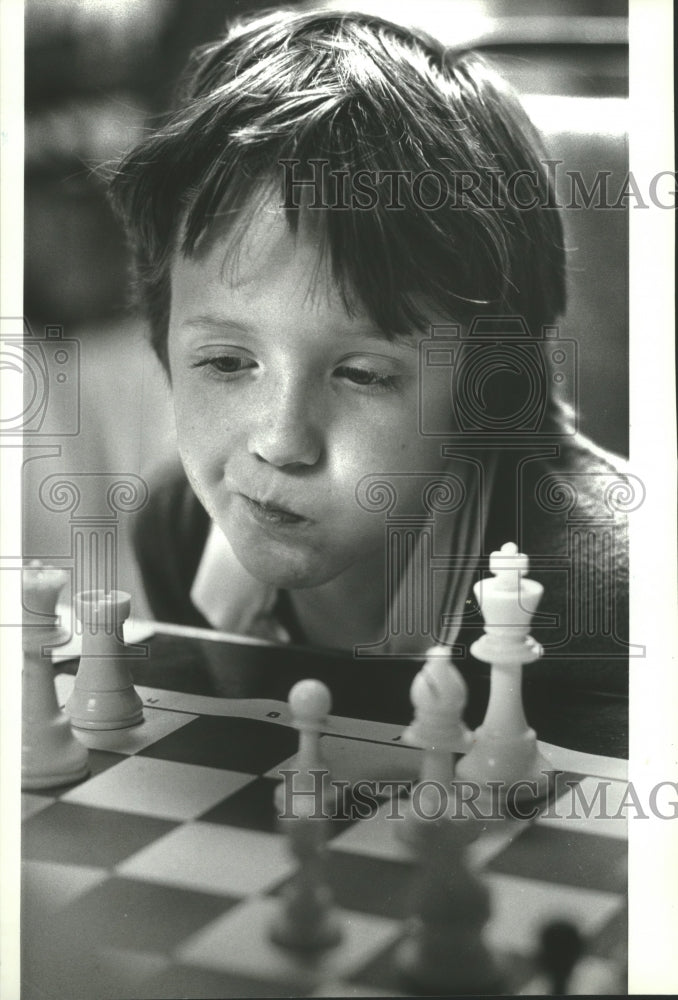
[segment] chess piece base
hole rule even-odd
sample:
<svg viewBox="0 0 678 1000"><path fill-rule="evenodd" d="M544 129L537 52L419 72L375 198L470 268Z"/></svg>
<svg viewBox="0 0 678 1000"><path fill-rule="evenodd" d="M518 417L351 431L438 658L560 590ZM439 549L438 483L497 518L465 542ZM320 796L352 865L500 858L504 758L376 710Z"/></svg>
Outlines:
<svg viewBox="0 0 678 1000"><path fill-rule="evenodd" d="M316 952L330 949L338 945L342 937L342 932L339 924L333 913L321 919L312 919L304 920L297 924L289 921L287 915L281 916L277 922L273 924L270 930L270 938L275 944L288 949L305 952Z"/></svg>
<svg viewBox="0 0 678 1000"><path fill-rule="evenodd" d="M135 689L131 687L123 691L104 691L96 692L81 690L75 686L66 706L73 727L85 730L108 730L123 729L140 724L143 720L143 704Z"/></svg>
<svg viewBox="0 0 678 1000"><path fill-rule="evenodd" d="M404 984L417 995L443 996L462 995L486 995L495 996L504 994L506 985L502 975L476 933L467 936L456 926L437 929L426 928L418 920L411 936L402 941L396 952L395 958L396 966Z"/></svg>
<svg viewBox="0 0 678 1000"><path fill-rule="evenodd" d="M547 794L552 774L552 767L538 749L535 730L529 729L515 736L507 737L487 731L481 726L474 734L474 747L457 763L455 778L482 784L489 782L502 782L504 786L502 798L506 796L513 784L522 783L512 793L517 802L541 798Z"/></svg>
<svg viewBox="0 0 678 1000"><path fill-rule="evenodd" d="M26 790L57 787L81 780L89 774L88 749L80 743L72 733L67 719L63 717L36 725L24 723L22 753L22 788Z"/></svg>

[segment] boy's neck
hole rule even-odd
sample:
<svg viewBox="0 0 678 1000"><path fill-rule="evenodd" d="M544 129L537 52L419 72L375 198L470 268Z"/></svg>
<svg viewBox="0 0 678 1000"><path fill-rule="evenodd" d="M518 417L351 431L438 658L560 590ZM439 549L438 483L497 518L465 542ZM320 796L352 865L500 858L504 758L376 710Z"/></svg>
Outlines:
<svg viewBox="0 0 678 1000"><path fill-rule="evenodd" d="M297 621L307 643L329 648L350 650L357 644L377 642L383 637L385 629L384 556L380 552L367 567L363 561L357 566L351 567L337 578L319 587L290 591L289 596Z"/></svg>

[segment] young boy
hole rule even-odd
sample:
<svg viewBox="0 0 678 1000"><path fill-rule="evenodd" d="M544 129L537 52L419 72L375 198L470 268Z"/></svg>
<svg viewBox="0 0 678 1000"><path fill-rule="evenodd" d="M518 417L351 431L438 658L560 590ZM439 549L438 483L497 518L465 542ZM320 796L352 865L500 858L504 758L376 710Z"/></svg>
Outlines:
<svg viewBox="0 0 678 1000"><path fill-rule="evenodd" d="M622 524L608 493L616 472L602 454L572 432L571 412L556 397L558 366L568 368L567 346L544 339L566 304L562 230L538 138L515 98L476 55L451 53L430 38L367 15L279 11L233 26L226 36L192 54L174 115L123 159L111 183L113 202L126 225L135 254L139 293L150 323L152 344L171 382L182 468L159 483L137 526L136 546L151 606L157 618L348 650L360 645L380 654L420 654L434 641L461 642L482 623L470 587L485 572L490 551L512 539L532 558L533 576L545 584L543 628L534 632L558 656L549 669L623 690L624 584Z"/></svg>

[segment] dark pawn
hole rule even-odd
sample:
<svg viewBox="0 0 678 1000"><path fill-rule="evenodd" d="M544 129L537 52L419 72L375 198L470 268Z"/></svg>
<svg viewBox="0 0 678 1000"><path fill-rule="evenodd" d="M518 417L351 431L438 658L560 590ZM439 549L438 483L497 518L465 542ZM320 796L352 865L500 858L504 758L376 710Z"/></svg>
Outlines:
<svg viewBox="0 0 678 1000"><path fill-rule="evenodd" d="M584 940L575 925L565 919L548 923L542 930L540 938L540 947L537 958L538 965L549 978L552 995L566 995L570 978L575 966L584 953Z"/></svg>
<svg viewBox="0 0 678 1000"><path fill-rule="evenodd" d="M483 929L490 916L490 895L485 883L468 867L466 849L474 832L470 821L445 818L439 822L421 819L416 845L421 865L412 897L412 916L408 922L407 933L397 952L396 961L399 972L407 988L420 995L496 995L505 992L504 979L483 939Z"/></svg>

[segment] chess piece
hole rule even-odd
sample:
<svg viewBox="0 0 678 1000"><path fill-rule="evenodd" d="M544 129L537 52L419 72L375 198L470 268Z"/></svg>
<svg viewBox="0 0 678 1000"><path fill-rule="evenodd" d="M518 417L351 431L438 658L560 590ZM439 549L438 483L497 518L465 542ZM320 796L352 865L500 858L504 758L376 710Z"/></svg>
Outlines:
<svg viewBox="0 0 678 1000"><path fill-rule="evenodd" d="M49 649L64 643L70 635L57 624L56 605L59 594L68 579L66 572L34 562L23 573L23 656L24 660L22 683L22 788L27 790L56 787L81 780L89 773L88 750L74 736L67 716L60 710L55 691L53 669Z"/></svg>
<svg viewBox="0 0 678 1000"><path fill-rule="evenodd" d="M412 895L412 917L408 920L406 933L396 953L395 962L405 986L415 994L448 996L459 995L497 995L504 992L503 976L484 942L482 931L490 915L490 895L486 886L468 864L466 853L468 847L480 833L479 823L468 817L453 819L446 816L433 822L419 817L420 835L415 838L420 865Z"/></svg>
<svg viewBox="0 0 678 1000"><path fill-rule="evenodd" d="M472 747L456 768L456 777L485 784L489 781L501 783L502 794L505 798L512 785L518 782L516 800L542 797L548 789L550 766L538 750L535 731L529 726L525 717L522 698L522 665L539 659L543 652L541 646L528 634L531 620L543 593L541 584L525 578L528 568L528 557L519 553L515 543L506 543L499 552L492 552L489 568L495 577L478 582L474 588L485 622L484 635L472 645L471 652L478 659L491 664L490 696L484 722L474 733Z"/></svg>
<svg viewBox="0 0 678 1000"><path fill-rule="evenodd" d="M270 931L271 940L284 947L305 952L316 952L335 946L341 938L341 930L335 914L331 892L326 880L327 844L330 823L336 803L323 781L326 771L319 748L320 731L331 708L331 694L322 682L311 679L298 682L290 691L288 701L293 723L299 731L299 747L294 775L286 776L292 780L293 796L286 796L285 781L276 788L275 798L281 831L286 834L289 848L297 863L297 871L282 891L282 910Z"/></svg>
<svg viewBox="0 0 678 1000"><path fill-rule="evenodd" d="M78 593L75 599L76 616L82 625L82 652L73 691L66 705L73 727L91 730L107 730L127 728L143 721L142 703L133 685L129 666L124 656L123 624L130 612L130 595L121 591L106 592L98 590Z"/></svg>
<svg viewBox="0 0 678 1000"><path fill-rule="evenodd" d="M290 949L309 952L325 950L338 944L342 935L333 902L332 893L326 881L328 818L313 815L314 806L309 800L305 800L296 807L295 815L278 821L281 829L286 834L289 848L297 863L297 868L289 883L282 889L282 909L270 931L271 938L275 943Z"/></svg>
<svg viewBox="0 0 678 1000"><path fill-rule="evenodd" d="M412 682L410 696L415 712L414 720L403 734L403 741L424 750L423 764L420 776L421 780L438 781L447 787L453 778L453 753L469 750L471 737L462 717L466 702L466 686L461 675L451 661L449 650L443 646L434 646L427 651L424 665Z"/></svg>
<svg viewBox="0 0 678 1000"><path fill-rule="evenodd" d="M465 682L452 662L448 648L441 645L429 648L424 665L415 677L410 688L410 697L415 712L413 721L403 734L403 741L424 750L419 784L415 787L403 821L395 827L400 839L411 844L421 827L416 821L411 822L414 803L431 816L438 810L448 811L452 801L449 794L454 774L454 754L467 751L471 743L471 736L462 718L467 698Z"/></svg>
<svg viewBox="0 0 678 1000"><path fill-rule="evenodd" d="M331 810L333 798L325 780L329 773L320 751L320 734L331 708L331 695L326 685L316 679L305 679L295 684L289 692L288 701L292 724L299 731L299 747L295 762L294 774L286 776L295 792L305 793L318 793L318 810L323 809ZM281 782L276 791L276 803L279 813L285 812L285 782Z"/></svg>
<svg viewBox="0 0 678 1000"><path fill-rule="evenodd" d="M578 928L568 920L554 920L544 926L540 934L539 949L536 960L539 968L545 972L548 978L550 994L561 996L568 994L570 981L575 967L584 954L585 943Z"/></svg>

